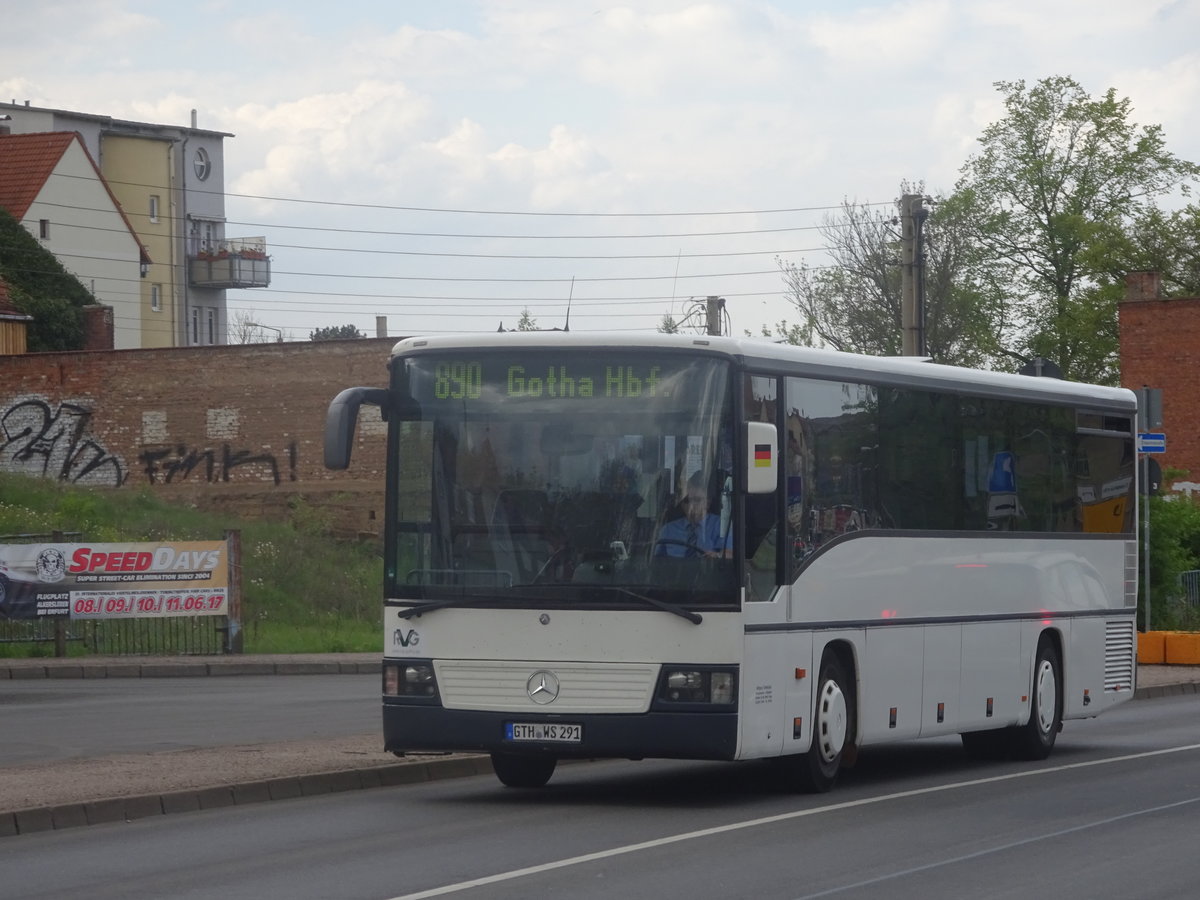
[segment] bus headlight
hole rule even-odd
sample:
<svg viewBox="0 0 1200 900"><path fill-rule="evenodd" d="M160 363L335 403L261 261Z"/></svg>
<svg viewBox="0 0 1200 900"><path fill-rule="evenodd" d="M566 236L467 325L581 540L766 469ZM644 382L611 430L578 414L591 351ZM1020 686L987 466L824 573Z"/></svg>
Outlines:
<svg viewBox="0 0 1200 900"><path fill-rule="evenodd" d="M660 678L657 699L672 704L681 703L731 706L736 702L736 670L724 668L677 666L664 667Z"/></svg>
<svg viewBox="0 0 1200 900"><path fill-rule="evenodd" d="M384 695L431 699L437 696L438 690L432 661L412 661L401 664L387 664L383 667Z"/></svg>
<svg viewBox="0 0 1200 900"><path fill-rule="evenodd" d="M716 704L730 704L734 702L734 680L732 672L724 671L713 671L710 677L710 702Z"/></svg>

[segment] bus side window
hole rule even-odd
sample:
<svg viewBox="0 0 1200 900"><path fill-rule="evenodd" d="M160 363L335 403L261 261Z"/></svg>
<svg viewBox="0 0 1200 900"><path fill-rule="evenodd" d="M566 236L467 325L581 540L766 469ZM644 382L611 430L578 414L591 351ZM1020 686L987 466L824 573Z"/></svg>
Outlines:
<svg viewBox="0 0 1200 900"><path fill-rule="evenodd" d="M747 599L755 601L766 601L771 599L778 584L778 546L780 499L778 490L765 494L744 494L744 525L745 547L742 551L746 560ZM751 421L769 422L779 427L779 383L774 377L751 376L747 379L746 418Z"/></svg>
<svg viewBox="0 0 1200 900"><path fill-rule="evenodd" d="M760 546L767 537L777 526L777 497L773 494L760 494L756 495L747 495L745 504L746 516L746 540L745 555L747 559L754 558L759 551Z"/></svg>

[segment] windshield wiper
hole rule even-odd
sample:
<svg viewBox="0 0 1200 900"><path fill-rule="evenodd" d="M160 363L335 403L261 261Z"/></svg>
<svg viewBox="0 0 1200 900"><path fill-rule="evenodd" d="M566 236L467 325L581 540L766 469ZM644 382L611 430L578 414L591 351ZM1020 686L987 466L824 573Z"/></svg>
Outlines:
<svg viewBox="0 0 1200 900"><path fill-rule="evenodd" d="M696 612L684 609L682 607L659 600L652 597L635 592L622 587L615 587L616 591L628 595L662 610L684 618L697 625L703 621L702 615Z"/></svg>
<svg viewBox="0 0 1200 900"><path fill-rule="evenodd" d="M399 617L405 619L420 615L426 612L438 609L460 605L466 602L463 598L456 598L425 602L408 608L397 613Z"/></svg>

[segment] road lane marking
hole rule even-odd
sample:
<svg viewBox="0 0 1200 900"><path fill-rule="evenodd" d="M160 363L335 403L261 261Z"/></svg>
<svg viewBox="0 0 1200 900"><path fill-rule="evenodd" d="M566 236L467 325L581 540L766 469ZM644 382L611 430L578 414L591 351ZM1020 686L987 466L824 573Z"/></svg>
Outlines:
<svg viewBox="0 0 1200 900"><path fill-rule="evenodd" d="M1005 774L922 788L831 804L697 830L617 847L459 882L391 898L388 900L424 900L556 870L674 844L797 819L963 788L992 784L1024 778L1200 750L1200 743L1182 746Z"/></svg>
<svg viewBox="0 0 1200 900"><path fill-rule="evenodd" d="M1200 796L1106 818L1093 822L1039 835L987 849L891 873L851 884L841 885L801 897L796 900L813 900L846 891L882 883L893 879L971 860L1013 849L1030 844L1044 841L1138 817L1164 811L1199 802Z"/></svg>

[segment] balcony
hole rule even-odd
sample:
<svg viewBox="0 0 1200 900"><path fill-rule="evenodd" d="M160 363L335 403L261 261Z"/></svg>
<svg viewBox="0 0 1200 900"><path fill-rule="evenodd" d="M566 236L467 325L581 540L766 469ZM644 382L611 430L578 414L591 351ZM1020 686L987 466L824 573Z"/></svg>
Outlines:
<svg viewBox="0 0 1200 900"><path fill-rule="evenodd" d="M220 289L268 287L270 283L270 259L266 252L265 238L244 238L216 242L189 253L188 261L189 273L189 283L192 287Z"/></svg>

